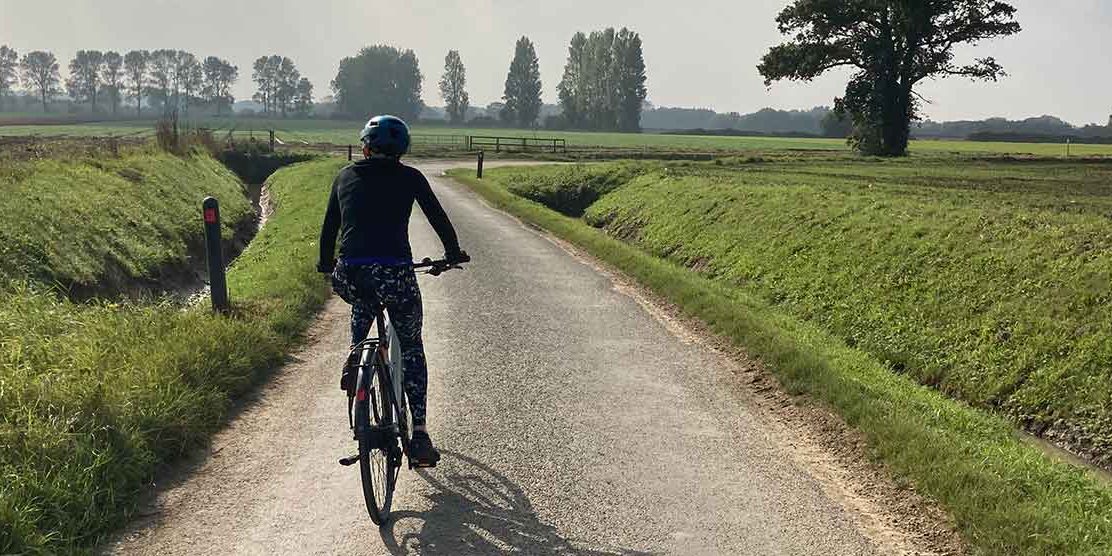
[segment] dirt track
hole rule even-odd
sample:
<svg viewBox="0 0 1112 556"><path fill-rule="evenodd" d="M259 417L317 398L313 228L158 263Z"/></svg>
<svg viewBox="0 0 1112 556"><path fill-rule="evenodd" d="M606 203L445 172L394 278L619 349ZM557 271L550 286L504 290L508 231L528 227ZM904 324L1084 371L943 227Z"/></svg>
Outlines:
<svg viewBox="0 0 1112 556"><path fill-rule="evenodd" d="M433 183L475 262L465 271L423 281L425 336L430 366L430 429L446 457L437 469L419 473L402 470L392 526L379 530L363 510L357 470L338 466L335 461L353 450L336 373L347 346L347 307L333 299L312 327L310 341L214 440L209 454L162 488L140 521L112 550L123 554L459 554L517 552L528 554L844 554L933 553L961 548L929 508L876 476L852 446L854 439L820 411L794 408L751 362L721 352L628 284L511 218L486 206L470 193L438 177ZM415 254L439 255L441 248L421 217L414 217ZM440 174L445 164L421 164L430 179Z"/></svg>

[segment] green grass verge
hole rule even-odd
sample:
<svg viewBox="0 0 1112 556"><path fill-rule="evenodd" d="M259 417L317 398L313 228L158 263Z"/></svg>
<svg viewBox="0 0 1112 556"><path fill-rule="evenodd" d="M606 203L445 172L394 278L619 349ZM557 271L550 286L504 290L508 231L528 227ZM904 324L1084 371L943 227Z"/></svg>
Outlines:
<svg viewBox="0 0 1112 556"><path fill-rule="evenodd" d="M954 518L958 528L978 554L1107 554L1112 548L1112 488L1090 472L1049 459L1044 453L1019 439L1011 425L1003 419L965 406L890 370L888 366L861 349L852 348L816 323L796 318L742 286L731 287L617 239L579 219L564 216L537 203L512 194L499 183L501 177L521 170L493 170L485 181L474 180L461 171L453 174L491 203L580 246L669 299L686 314L706 322L710 328L764 361L790 392L804 394L830 405L852 426L864 433L872 455L924 494L939 501Z"/></svg>
<svg viewBox="0 0 1112 556"><path fill-rule="evenodd" d="M224 238L230 242L237 226L252 226L253 211L236 176L213 158L203 154L181 157L152 152L133 152L120 157L57 159L30 161L4 161L0 174L0 212L5 216L0 224L0 283L15 280L26 280L99 294L115 293L138 281L153 284L175 282L173 274L188 272L190 256L204 252L199 234L200 200L208 194L220 198Z"/></svg>
<svg viewBox="0 0 1112 556"><path fill-rule="evenodd" d="M1109 464L1112 456L1112 345L1107 341L1112 335L1112 249L1107 216L1112 209L1112 165L963 162L954 159L948 163L906 163L772 164L730 169L707 165L672 166L666 170L639 165L647 173L622 185L586 210L586 221L649 252L699 271L728 287L742 287L798 318L808 320L902 373L951 396L1005 415L1020 425Z"/></svg>
<svg viewBox="0 0 1112 556"><path fill-rule="evenodd" d="M46 554L87 552L128 518L158 464L172 461L201 444L222 425L233 400L257 383L280 362L328 295L328 287L315 272L315 243L329 185L340 161L308 162L279 171L270 181L275 211L268 223L231 269L227 278L236 313L230 318L215 317L202 307L185 310L177 306L122 304L78 304L18 284L0 293L0 553Z"/></svg>

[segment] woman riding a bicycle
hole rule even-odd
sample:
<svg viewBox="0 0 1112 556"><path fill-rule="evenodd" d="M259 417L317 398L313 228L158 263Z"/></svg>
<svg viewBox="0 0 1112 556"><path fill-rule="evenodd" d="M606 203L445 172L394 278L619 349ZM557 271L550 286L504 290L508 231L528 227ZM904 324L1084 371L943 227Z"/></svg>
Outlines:
<svg viewBox="0 0 1112 556"><path fill-rule="evenodd" d="M364 159L344 168L334 180L321 232L318 271L331 274L333 288L339 296L352 305L351 322L352 346L361 343L369 333L377 307L386 307L399 340L404 368L404 386L413 425L413 436L408 448L410 459L423 466L434 466L440 457L426 430L427 367L422 340L422 306L408 234L408 225L414 202L419 205L442 242L448 264L468 263L469 257L460 248L455 230L423 174L415 168L402 164L400 158L409 150L410 136L406 122L392 116L378 116L368 122L361 132ZM349 361L342 372L341 389L351 391L354 379ZM339 261L335 255L337 235L339 239Z"/></svg>

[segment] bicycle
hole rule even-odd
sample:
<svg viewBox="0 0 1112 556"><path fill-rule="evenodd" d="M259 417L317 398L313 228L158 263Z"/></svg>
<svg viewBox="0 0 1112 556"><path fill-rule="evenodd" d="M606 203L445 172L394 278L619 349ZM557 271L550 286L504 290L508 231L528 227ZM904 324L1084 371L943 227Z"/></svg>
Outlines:
<svg viewBox="0 0 1112 556"><path fill-rule="evenodd" d="M404 388L403 368L399 342L384 307L380 305L375 308L374 320L377 336L367 338L352 348L348 358L349 366L358 356L358 362L353 370L357 373L353 388L347 390L349 426L358 444L358 453L341 459L339 463L344 466L359 464L364 497L367 509L372 521L377 525L384 525L389 517L392 500L403 457L409 459L409 444L412 439L412 428ZM449 270L463 268L446 260L434 261L426 257L422 262L413 264L413 268L436 277ZM410 469L429 466L416 465L410 458Z"/></svg>

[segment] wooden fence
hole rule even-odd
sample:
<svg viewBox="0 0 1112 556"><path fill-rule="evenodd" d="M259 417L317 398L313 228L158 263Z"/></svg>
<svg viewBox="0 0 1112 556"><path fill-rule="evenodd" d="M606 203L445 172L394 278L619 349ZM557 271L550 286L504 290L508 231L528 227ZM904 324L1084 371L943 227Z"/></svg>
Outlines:
<svg viewBox="0 0 1112 556"><path fill-rule="evenodd" d="M468 151L487 150L493 148L494 152L499 153L504 151L509 152L567 152L566 140L561 138L515 137L492 136L467 136Z"/></svg>

